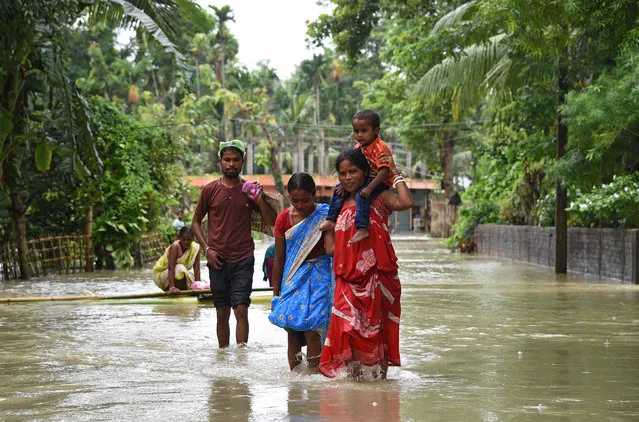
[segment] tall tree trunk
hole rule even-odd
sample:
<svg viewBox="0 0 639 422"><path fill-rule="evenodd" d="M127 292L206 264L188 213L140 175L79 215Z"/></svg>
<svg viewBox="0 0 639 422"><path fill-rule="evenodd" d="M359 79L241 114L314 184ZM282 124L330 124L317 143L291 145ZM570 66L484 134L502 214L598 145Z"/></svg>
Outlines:
<svg viewBox="0 0 639 422"><path fill-rule="evenodd" d="M25 280L31 278L31 269L28 264L28 248L26 234L26 226L25 207L19 193L11 192L10 196L11 200L11 205L10 209L14 222L16 230L16 242L18 250L18 262L21 278Z"/></svg>
<svg viewBox="0 0 639 422"><path fill-rule="evenodd" d="M226 39L222 38L220 43L220 47L219 70L219 74L216 74L216 78L217 77L222 89L225 89L225 57ZM228 139L227 134L225 99L222 99L220 110L221 112L221 129L222 135L220 140L225 141Z"/></svg>
<svg viewBox="0 0 639 422"><path fill-rule="evenodd" d="M567 270L567 192L564 180L557 180L556 185L555 233L555 273L565 274ZM568 138L568 129L562 118L561 114L558 110L557 125L556 158L557 162L564 156ZM566 65L560 65L560 71L558 104L557 111L565 102L565 94L568 89L568 81L567 83L568 71Z"/></svg>
<svg viewBox="0 0 639 422"><path fill-rule="evenodd" d="M319 83L316 83L314 89L315 89L316 101L315 123L315 125L319 125L320 115L320 89Z"/></svg>
<svg viewBox="0 0 639 422"><path fill-rule="evenodd" d="M198 100L201 96L200 85L200 81L199 62L198 57L196 54L195 61L195 66L196 86L196 92L197 98ZM174 95L173 93L173 97L174 99Z"/></svg>
<svg viewBox="0 0 639 422"><path fill-rule="evenodd" d="M445 131L440 151L440 163L442 171L442 186L446 199L450 199L452 197L454 188L452 174L452 164L455 144L454 137L455 133L451 134Z"/></svg>
<svg viewBox="0 0 639 422"><path fill-rule="evenodd" d="M270 157L270 165L274 180L275 188L282 195L286 206L287 198L283 182L281 170L279 165L278 156L278 146L276 142L272 139L270 132L267 127L265 123L258 121L267 139L269 149Z"/></svg>
<svg viewBox="0 0 639 422"><path fill-rule="evenodd" d="M92 233L93 211L93 205L89 205L87 212L86 222L85 229L87 238L86 249L86 259L85 272L93 272L94 270L93 260L94 256L94 249Z"/></svg>

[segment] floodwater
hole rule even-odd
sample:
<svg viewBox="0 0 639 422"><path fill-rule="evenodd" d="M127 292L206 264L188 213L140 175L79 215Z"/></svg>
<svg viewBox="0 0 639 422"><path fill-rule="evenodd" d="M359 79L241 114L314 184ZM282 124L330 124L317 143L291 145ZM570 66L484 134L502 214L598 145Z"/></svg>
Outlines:
<svg viewBox="0 0 639 422"><path fill-rule="evenodd" d="M268 300L263 296L251 304L249 347L218 350L215 334L215 311L211 304L193 298L0 304L0 420L7 421L343 421L627 421L639 419L639 287L577 276L555 276L551 269L447 252L437 240L410 237L393 239L400 261L400 277L403 284L401 345L402 368L390 368L388 380L361 382L288 371L285 332L267 322ZM135 272L106 272L59 277L50 279L0 283L0 297L78 295L86 291L101 294L156 292L149 269ZM259 265L267 244L257 242L256 261ZM256 268L254 287L264 287L260 268Z"/></svg>

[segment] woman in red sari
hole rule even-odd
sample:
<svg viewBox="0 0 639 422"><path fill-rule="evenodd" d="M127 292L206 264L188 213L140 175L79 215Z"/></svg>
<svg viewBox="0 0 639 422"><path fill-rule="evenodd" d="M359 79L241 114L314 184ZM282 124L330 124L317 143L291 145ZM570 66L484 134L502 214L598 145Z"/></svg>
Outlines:
<svg viewBox="0 0 639 422"><path fill-rule="evenodd" d="M368 164L360 150L350 150L342 152L335 162L339 180L346 195L344 203L335 226L333 267L336 283L332 313L329 328L320 360L319 370L323 375L332 378L344 373L358 379L373 377L385 378L388 366L400 366L399 342L400 304L401 287L397 272L397 261L388 230L388 216L394 211L405 210L413 206L412 194L389 156L391 170L395 175L397 194L388 189L371 200L369 236L356 243L348 243L357 230L354 225L357 192L364 182L369 171Z"/></svg>

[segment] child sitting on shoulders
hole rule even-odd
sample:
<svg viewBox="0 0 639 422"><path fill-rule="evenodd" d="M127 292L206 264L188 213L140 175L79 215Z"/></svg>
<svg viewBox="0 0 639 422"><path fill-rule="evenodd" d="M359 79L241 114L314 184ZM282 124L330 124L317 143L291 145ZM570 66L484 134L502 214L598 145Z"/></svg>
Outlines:
<svg viewBox="0 0 639 422"><path fill-rule="evenodd" d="M389 162L392 155L391 148L379 137L380 125L380 115L375 111L366 109L357 112L352 118L353 135L358 142L354 147L361 150L369 163L371 171L366 181L356 196L356 207L355 226L357 230L356 234L347 243L355 243L369 236L370 207L370 200L383 191L394 185L396 175L391 174ZM344 202L341 185L337 184L331 201L326 222L319 228L323 231L334 228L337 218Z"/></svg>

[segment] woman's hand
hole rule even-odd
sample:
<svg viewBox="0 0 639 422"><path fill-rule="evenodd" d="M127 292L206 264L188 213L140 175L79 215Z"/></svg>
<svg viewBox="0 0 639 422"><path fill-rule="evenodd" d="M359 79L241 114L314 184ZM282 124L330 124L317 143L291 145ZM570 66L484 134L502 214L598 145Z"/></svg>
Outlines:
<svg viewBox="0 0 639 422"><path fill-rule="evenodd" d="M394 178L395 177L401 174L399 170L397 168L392 155L388 152L383 152L378 157L381 164L388 164L390 169L391 174Z"/></svg>
<svg viewBox="0 0 639 422"><path fill-rule="evenodd" d="M180 292L180 289L174 286L173 286L169 288L168 292L171 294L175 294Z"/></svg>

